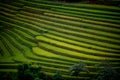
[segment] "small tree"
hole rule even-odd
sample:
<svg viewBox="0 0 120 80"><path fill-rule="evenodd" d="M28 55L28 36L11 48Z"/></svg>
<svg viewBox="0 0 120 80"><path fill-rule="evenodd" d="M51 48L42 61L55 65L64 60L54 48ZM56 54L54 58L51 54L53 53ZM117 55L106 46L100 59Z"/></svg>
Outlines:
<svg viewBox="0 0 120 80"><path fill-rule="evenodd" d="M32 66L32 64L28 64L24 63L25 64L20 64L17 69L18 69L18 71L17 76L18 80L34 80L35 76L34 78L35 74L37 74L39 70L39 69L38 65L37 67Z"/></svg>
<svg viewBox="0 0 120 80"><path fill-rule="evenodd" d="M0 26L0 31L3 31L5 28L6 27Z"/></svg>
<svg viewBox="0 0 120 80"><path fill-rule="evenodd" d="M42 30L40 31L41 35L45 35L43 34L48 33L48 30Z"/></svg>
<svg viewBox="0 0 120 80"><path fill-rule="evenodd" d="M34 80L34 76L33 73L31 73L29 69L24 71L24 75L23 80Z"/></svg>
<svg viewBox="0 0 120 80"><path fill-rule="evenodd" d="M42 80L46 80L46 74L40 70L43 68L37 63L32 65L31 64L30 70L32 74L33 72L34 78L38 78Z"/></svg>
<svg viewBox="0 0 120 80"><path fill-rule="evenodd" d="M23 65L19 64L21 65L18 65L17 70L18 70L17 75L18 80L22 80L24 76L24 70Z"/></svg>
<svg viewBox="0 0 120 80"><path fill-rule="evenodd" d="M115 70L111 67L110 63L105 61L105 62L100 63L102 64L97 65L97 69L98 75L94 78L97 80L119 80L119 73L115 72L117 71ZM102 68L99 68L100 67Z"/></svg>
<svg viewBox="0 0 120 80"><path fill-rule="evenodd" d="M45 79L47 78L45 73L41 71L37 74L39 78L39 79L43 80L47 80Z"/></svg>
<svg viewBox="0 0 120 80"><path fill-rule="evenodd" d="M60 72L61 71L56 71L56 72L53 77L53 80L62 80L62 76Z"/></svg>
<svg viewBox="0 0 120 80"><path fill-rule="evenodd" d="M85 72L89 73L90 72L86 69L88 68L84 68L86 67L86 64L80 61L80 62L74 65L70 68L70 75L74 76L78 76L80 72Z"/></svg>

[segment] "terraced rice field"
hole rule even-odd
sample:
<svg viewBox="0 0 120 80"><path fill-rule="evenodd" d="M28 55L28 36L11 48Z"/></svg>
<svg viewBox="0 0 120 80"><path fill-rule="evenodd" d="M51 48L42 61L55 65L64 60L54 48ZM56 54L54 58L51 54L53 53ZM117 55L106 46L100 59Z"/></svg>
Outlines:
<svg viewBox="0 0 120 80"><path fill-rule="evenodd" d="M120 69L119 65L120 57L120 35L119 37L120 29L120 8L111 6L95 5L90 4L70 3L66 3L56 2L44 0L18 0L18 1L10 3L0 3L1 10L0 13L0 19L1 27L13 27L13 29L9 30L5 30L0 32L0 67L0 72L16 72L16 67L19 63L26 62L35 62L40 63L47 75L48 75L52 76L56 70L60 70L62 73L63 77L67 80L84 80L88 79L97 74L94 65L98 64L103 61L106 60L110 61L113 66L114 69L118 70ZM69 68L74 64L80 62L78 61L82 61L87 64L87 68L90 70L90 74L88 74L84 72L80 73L80 77L77 77L69 76ZM40 32L44 30L49 32L47 33L42 33Z"/></svg>

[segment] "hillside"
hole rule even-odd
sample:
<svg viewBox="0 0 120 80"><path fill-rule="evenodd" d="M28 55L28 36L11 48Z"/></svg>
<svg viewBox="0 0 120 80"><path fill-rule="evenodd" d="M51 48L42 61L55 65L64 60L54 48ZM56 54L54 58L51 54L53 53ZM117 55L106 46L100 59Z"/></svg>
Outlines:
<svg viewBox="0 0 120 80"><path fill-rule="evenodd" d="M95 65L100 63L104 61L109 61L112 65L112 66L115 70L120 71L119 63L120 61L120 35L119 37L120 31L120 9L119 7L100 5L96 4L72 3L56 2L44 0L18 0L13 2L7 3L0 3L1 10L0 13L0 24L1 22L0 29L0 72L13 72L13 73L17 71L16 66L22 63L27 63L31 62L40 63L43 68L43 70L47 75L51 76L56 72L54 71L60 70L63 76L66 80L87 80L97 74L96 70L95 69ZM87 68L89 69L90 73L91 74L89 74L85 72L81 72L79 77L74 77L69 75L69 71L70 67L76 63L80 62L81 61L82 61L87 64Z"/></svg>

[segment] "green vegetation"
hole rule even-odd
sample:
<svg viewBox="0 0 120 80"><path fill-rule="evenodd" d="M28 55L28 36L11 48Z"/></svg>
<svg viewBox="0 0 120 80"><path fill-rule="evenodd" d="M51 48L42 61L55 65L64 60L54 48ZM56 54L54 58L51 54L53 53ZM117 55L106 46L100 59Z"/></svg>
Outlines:
<svg viewBox="0 0 120 80"><path fill-rule="evenodd" d="M70 70L70 74L73 76L79 76L79 73L83 71L84 72L90 73L89 72L85 67L86 67L86 63L85 65L84 63L80 61L78 64L76 64L73 66L72 67Z"/></svg>
<svg viewBox="0 0 120 80"><path fill-rule="evenodd" d="M0 72L1 80L24 80L22 79L29 80L68 80L108 80L113 79L117 80L118 75L120 67L119 68L120 56L119 54L120 50L120 35L119 37L120 31L120 13L119 15L120 8L118 7L108 6L95 4L75 3L54 2L49 0L19 0L15 1L13 0L8 3L2 0L4 2L0 3L1 9L0 16L1 20L0 21L1 25L0 26ZM111 64L109 68L108 65L103 66L99 63L106 61L105 60L109 61ZM111 72L113 74L107 74ZM15 75L17 77L11 77Z"/></svg>
<svg viewBox="0 0 120 80"><path fill-rule="evenodd" d="M97 65L97 70L98 68L97 72L98 71L97 77L96 75L95 80L112 80L117 79L115 80L119 79L118 75L119 77L119 74L116 70L112 68L109 62L105 61L105 62L100 63L102 64ZM103 67L103 69L99 69L99 67Z"/></svg>

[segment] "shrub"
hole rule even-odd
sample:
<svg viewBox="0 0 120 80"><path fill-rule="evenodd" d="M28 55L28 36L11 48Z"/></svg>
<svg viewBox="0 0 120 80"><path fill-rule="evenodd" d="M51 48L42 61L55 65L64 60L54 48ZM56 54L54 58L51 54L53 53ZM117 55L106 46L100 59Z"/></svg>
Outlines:
<svg viewBox="0 0 120 80"><path fill-rule="evenodd" d="M6 28L5 27L0 26L0 31L2 31Z"/></svg>
<svg viewBox="0 0 120 80"><path fill-rule="evenodd" d="M86 67L86 64L80 61L80 62L74 65L70 68L70 75L75 76L79 76L80 71L81 72L85 72L89 73L88 69L84 67Z"/></svg>
<svg viewBox="0 0 120 80"><path fill-rule="evenodd" d="M17 75L18 80L34 80L36 79L41 80L39 79L43 80L46 80L46 74L40 70L43 68L39 65L37 64L22 64L20 65L19 65L17 69L18 69L18 74L17 72L18 77Z"/></svg>
<svg viewBox="0 0 120 80"><path fill-rule="evenodd" d="M60 72L61 71L56 71L56 72L53 77L53 80L62 80L62 76Z"/></svg>
<svg viewBox="0 0 120 80"><path fill-rule="evenodd" d="M97 70L98 74L95 78L95 80L119 80L119 73L117 73L117 71L112 68L109 62L102 62L101 64L97 65ZM98 68L101 67L103 68Z"/></svg>

